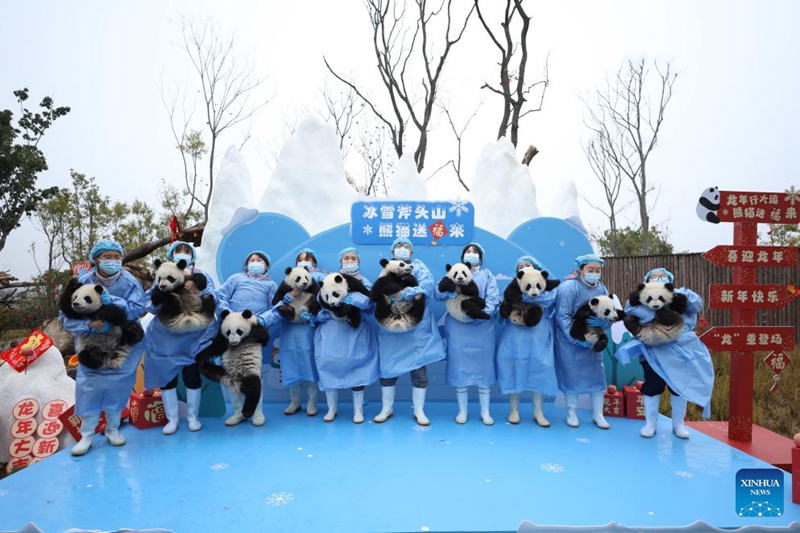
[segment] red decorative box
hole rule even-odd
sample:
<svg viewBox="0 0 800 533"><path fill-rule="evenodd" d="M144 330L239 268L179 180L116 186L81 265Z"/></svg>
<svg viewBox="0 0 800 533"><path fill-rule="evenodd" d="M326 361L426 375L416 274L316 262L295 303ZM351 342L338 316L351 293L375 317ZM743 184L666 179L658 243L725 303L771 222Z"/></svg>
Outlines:
<svg viewBox="0 0 800 533"><path fill-rule="evenodd" d="M643 393L634 386L624 386L623 390L625 398L626 416L627 418L636 419L644 419Z"/></svg>
<svg viewBox="0 0 800 533"><path fill-rule="evenodd" d="M608 391L604 394L603 411L603 415L609 417L625 417L625 396L622 391L617 390L615 386L609 386Z"/></svg>
<svg viewBox="0 0 800 533"><path fill-rule="evenodd" d="M800 504L800 446L796 446L792 448L792 502L795 504Z"/></svg>
<svg viewBox="0 0 800 533"><path fill-rule="evenodd" d="M65 429L71 434L74 439L79 441L81 439L80 430L82 425L82 421L80 417L74 414L74 405L57 417L63 424ZM97 433L102 433L105 429L105 413L102 413L95 431Z"/></svg>
<svg viewBox="0 0 800 533"><path fill-rule="evenodd" d="M151 396L145 396L143 392L137 392L131 394L129 406L130 410L130 424L138 429L147 429L166 425L167 421L160 390L155 390Z"/></svg>

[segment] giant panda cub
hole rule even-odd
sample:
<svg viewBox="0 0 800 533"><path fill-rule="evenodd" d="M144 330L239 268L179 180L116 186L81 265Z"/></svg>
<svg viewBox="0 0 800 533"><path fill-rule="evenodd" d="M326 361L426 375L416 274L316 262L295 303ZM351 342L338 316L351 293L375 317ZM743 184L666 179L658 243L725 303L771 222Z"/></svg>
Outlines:
<svg viewBox="0 0 800 533"><path fill-rule="evenodd" d="M233 399L234 414L225 421L226 425L231 426L251 417L253 425L259 426L264 424L265 420L261 404L262 384L261 374L262 356L262 347L269 343L269 335L267 329L259 325L257 319L250 310L235 312L224 310L221 314L222 321L219 334L210 345L195 356L202 374L228 388ZM222 366L210 364L206 361L222 353Z"/></svg>
<svg viewBox="0 0 800 533"><path fill-rule="evenodd" d="M207 286L206 277L201 273L188 270L186 261L180 259L177 263L156 259L154 263L156 268L154 285L151 292L151 300L154 306L160 306L157 316L165 328L177 333L183 333L201 331L207 328L215 319L215 300L212 294L199 295ZM185 283L192 280L195 289L186 289Z"/></svg>
<svg viewBox="0 0 800 533"><path fill-rule="evenodd" d="M101 320L109 325L108 331L76 335L76 352L79 363L90 369L117 369L121 367L129 355L132 346L143 338L144 333L138 321L126 321L126 311L118 306L102 304L104 288L98 284L82 284L74 277L63 288L59 301L59 308L66 317L76 319Z"/></svg>
<svg viewBox="0 0 800 533"><path fill-rule="evenodd" d="M593 297L578 309L573 316L570 332L571 336L580 341L587 341L594 352L600 352L608 346L608 338L603 327L591 326L588 322L589 318L599 318L610 324L624 318L626 314L621 310L616 308L614 301L611 297L604 295Z"/></svg>
<svg viewBox="0 0 800 533"><path fill-rule="evenodd" d="M408 287L414 287L419 284L412 273L413 265L404 261L395 259L389 260L384 258L379 262L383 268L372 289L370 296L372 300L376 302L375 317L378 324L385 329L394 332L403 332L411 330L422 320L425 310L425 295L421 293L416 295L410 300L393 301L391 296Z"/></svg>
<svg viewBox="0 0 800 533"><path fill-rule="evenodd" d="M315 317L319 311L320 307L317 297L319 286L306 267L287 267L285 271L285 278L279 287L272 301L273 306L280 303L287 294L296 289L301 291L299 296L295 297L288 303L284 303L277 308L280 315L288 321L295 323L307 322L307 315L303 315L306 312Z"/></svg>
<svg viewBox="0 0 800 533"><path fill-rule="evenodd" d="M512 324L530 327L537 326L543 315L543 310L539 305L522 301L524 296L534 298L543 292L553 290L560 284L560 280L550 280L548 272L539 270L531 267L519 270L515 279L509 283L504 292L504 298L499 310L501 317L509 320Z"/></svg>
<svg viewBox="0 0 800 533"><path fill-rule="evenodd" d="M445 305L450 316L461 322L470 322L475 319L491 319L490 315L483 310L486 305L485 300L479 296L479 288L472 278L471 263L457 263L454 265L446 264L446 274L439 283L438 288L439 292L448 293L456 293L456 297L446 300Z"/></svg>
<svg viewBox="0 0 800 533"><path fill-rule="evenodd" d="M674 292L674 285L670 283L650 282L641 284L630 294L629 301L631 306L644 305L656 312L654 320L648 323L642 324L637 316L627 315L624 320L625 327L637 340L647 345L655 345L667 343L677 339L683 331L684 325L682 314L686 312L688 301L684 294Z"/></svg>
<svg viewBox="0 0 800 533"><path fill-rule="evenodd" d="M346 320L351 327L358 328L361 323L361 313L359 308L344 301L350 292L357 292L369 297L370 293L361 281L351 275L339 273L331 273L324 278L320 286L318 297L319 302L322 307L328 310L335 319L342 321Z"/></svg>

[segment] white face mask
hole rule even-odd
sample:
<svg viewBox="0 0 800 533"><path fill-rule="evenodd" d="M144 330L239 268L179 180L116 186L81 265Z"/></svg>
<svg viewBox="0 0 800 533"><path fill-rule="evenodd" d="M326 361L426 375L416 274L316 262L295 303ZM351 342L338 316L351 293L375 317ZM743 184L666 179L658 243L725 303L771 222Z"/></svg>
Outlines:
<svg viewBox="0 0 800 533"><path fill-rule="evenodd" d="M299 261L296 266L303 268L307 268L308 270L312 270L313 268L313 263L309 261Z"/></svg>
<svg viewBox="0 0 800 533"><path fill-rule="evenodd" d="M258 262L252 262L247 265L248 272L253 275L260 275L265 273L267 269L264 263Z"/></svg>
<svg viewBox="0 0 800 533"><path fill-rule="evenodd" d="M463 259L465 263L469 263L473 266L478 266L481 262L480 257L478 253L464 253Z"/></svg>
<svg viewBox="0 0 800 533"><path fill-rule="evenodd" d="M395 258L400 260L407 261L411 256L411 252L409 249L402 247L398 247L392 252Z"/></svg>
<svg viewBox="0 0 800 533"><path fill-rule="evenodd" d="M354 274L358 272L359 270L359 264L356 262L352 262L350 263L344 263L342 266L342 271L345 273L350 274Z"/></svg>
<svg viewBox="0 0 800 533"><path fill-rule="evenodd" d="M586 273L584 277L585 280L588 284L593 285L597 284L600 280L601 278L601 274L599 273Z"/></svg>
<svg viewBox="0 0 800 533"><path fill-rule="evenodd" d="M180 260L184 260L187 264L191 264L192 262L192 256L188 254L180 253L174 253L173 258L175 263L179 262Z"/></svg>
<svg viewBox="0 0 800 533"><path fill-rule="evenodd" d="M665 284L669 282L669 278L666 276L664 276L655 275L650 277L649 281L652 282L656 282L660 283Z"/></svg>

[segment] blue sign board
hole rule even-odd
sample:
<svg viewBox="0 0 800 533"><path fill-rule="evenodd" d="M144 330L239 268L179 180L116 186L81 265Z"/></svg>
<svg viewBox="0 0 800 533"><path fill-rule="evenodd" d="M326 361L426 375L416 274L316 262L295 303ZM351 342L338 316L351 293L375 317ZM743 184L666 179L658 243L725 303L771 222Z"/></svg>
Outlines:
<svg viewBox="0 0 800 533"><path fill-rule="evenodd" d="M351 239L354 244L384 244L388 245L398 237L409 238L414 245L465 245L472 240L474 229L474 207L470 202L458 200L433 202L425 201L364 201L354 202L351 209Z"/></svg>

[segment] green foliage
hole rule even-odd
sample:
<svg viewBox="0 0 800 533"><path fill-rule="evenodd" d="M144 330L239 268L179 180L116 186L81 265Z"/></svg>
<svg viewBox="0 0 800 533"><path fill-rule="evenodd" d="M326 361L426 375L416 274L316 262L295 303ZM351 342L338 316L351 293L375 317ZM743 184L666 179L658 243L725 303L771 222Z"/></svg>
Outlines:
<svg viewBox="0 0 800 533"><path fill-rule="evenodd" d="M775 246L783 246L800 247L800 225L796 224L768 224L768 230L765 234L760 233L759 238L760 244ZM784 191L788 194L799 194L794 185Z"/></svg>
<svg viewBox="0 0 800 533"><path fill-rule="evenodd" d="M33 112L22 105L29 97L27 88L13 92L20 105L21 115L17 122L17 128L13 124L13 112L7 109L0 112L0 251L4 248L8 235L20 225L20 221L23 217L32 213L42 201L58 193L58 188L37 189L36 184L39 174L48 168L46 159L43 153L38 147L38 143L55 120L69 113L70 107L55 107L52 98L46 96L39 105L41 112ZM17 143L20 137L23 142Z"/></svg>
<svg viewBox="0 0 800 533"><path fill-rule="evenodd" d="M58 299L62 288L72 275L70 271L57 271L53 270L36 277L32 281L40 284L26 289L14 300L12 305L2 313L3 325L7 330L20 329L28 332L41 326L45 321L58 316Z"/></svg>
<svg viewBox="0 0 800 533"><path fill-rule="evenodd" d="M616 256L620 257L644 255L642 251L642 232L641 228L635 229L626 226L617 230L617 248L615 251L612 246L612 237L610 229L605 230L601 236L595 238L601 256ZM657 227L651 227L649 233L650 242L649 245L649 255L669 255L673 253L673 245L667 242L667 237L660 232Z"/></svg>

